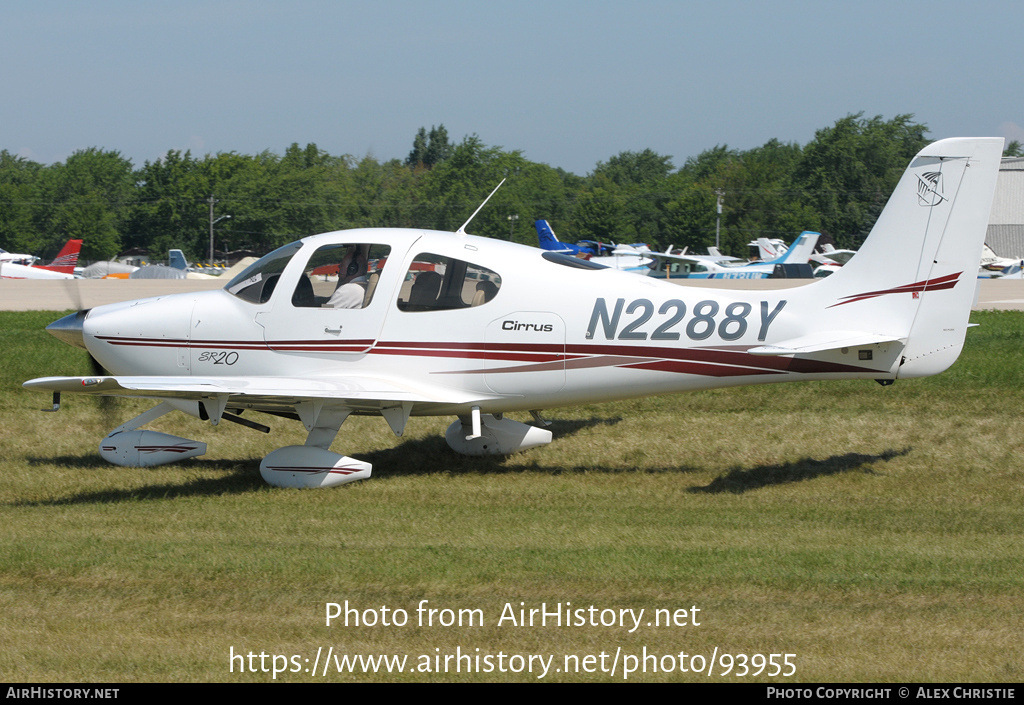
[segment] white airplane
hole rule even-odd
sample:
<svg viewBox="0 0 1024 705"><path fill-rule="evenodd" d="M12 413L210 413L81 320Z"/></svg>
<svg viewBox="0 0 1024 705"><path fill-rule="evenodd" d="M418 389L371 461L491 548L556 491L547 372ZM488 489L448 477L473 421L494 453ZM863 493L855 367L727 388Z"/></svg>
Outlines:
<svg viewBox="0 0 1024 705"><path fill-rule="evenodd" d="M830 243L821 244L821 253L811 253L809 260L813 268L813 276L819 278L829 276L837 271L855 255L856 251L845 249L837 249ZM760 238L751 246L757 246L761 259L770 259L780 256L785 250L785 246L781 240Z"/></svg>
<svg viewBox="0 0 1024 705"><path fill-rule="evenodd" d="M723 255L717 247L713 246L709 246L707 255L688 254L688 247L678 250L670 245L663 254L670 256L682 257L683 256L697 260L710 261L714 263L726 266L734 266L744 263L743 259L733 256Z"/></svg>
<svg viewBox="0 0 1024 705"><path fill-rule="evenodd" d="M787 250L787 246L783 240L776 238L759 238L747 244L750 249L752 258L762 260L771 260L779 257Z"/></svg>
<svg viewBox="0 0 1024 705"><path fill-rule="evenodd" d="M837 271L848 262L858 251L846 249L836 249L831 243L824 243L821 254L813 254L810 259L814 264L814 277L819 278L829 276Z"/></svg>
<svg viewBox="0 0 1024 705"><path fill-rule="evenodd" d="M70 239L65 244L54 260L49 265L19 264L12 261L0 261L0 278L7 279L72 279L77 278L74 273L82 243L82 239ZM14 257L23 257L23 255L14 255ZM34 261L39 258L30 257Z"/></svg>
<svg viewBox="0 0 1024 705"><path fill-rule="evenodd" d="M312 236L273 251L216 291L186 293L98 307L70 315L47 327L54 335L87 349L112 375L34 378L24 386L52 393L55 411L63 393L151 398L159 404L115 429L99 443L101 456L119 465L148 466L202 454L206 445L141 427L176 409L213 424L226 419L269 431L249 418L250 411L297 419L309 431L304 445L276 449L261 462L260 473L272 486L327 487L370 476L371 465L329 450L347 416L380 415L399 436L412 416L455 415L445 437L452 450L468 455L505 454L550 443L550 431L513 420L505 414L530 411L539 423L541 409L707 388L804 380L873 379L883 384L941 373L956 360L964 342L1003 143L1002 138L964 138L934 142L914 157L858 256L836 274L808 286L778 290L734 290L688 287L599 267L569 256L465 234L406 229L360 229ZM338 277L308 276L328 264L338 264ZM326 300L346 298L354 308L324 307Z"/></svg>
<svg viewBox="0 0 1024 705"><path fill-rule="evenodd" d="M721 262L739 262L742 260L737 257L724 255L720 252L719 248L715 246L710 246L707 248L708 252L708 256L713 258Z"/></svg>
<svg viewBox="0 0 1024 705"><path fill-rule="evenodd" d="M35 256L23 253L12 253L0 248L0 264L17 264L25 266L29 266L39 259Z"/></svg>
<svg viewBox="0 0 1024 705"><path fill-rule="evenodd" d="M677 278L710 279L762 279L772 277L776 271L776 265L807 265L808 259L819 237L818 233L805 231L794 241L793 245L776 258L768 261L742 264L733 264L721 261L713 256L660 253L650 253L657 261L648 271L648 276L663 279ZM787 270L787 276L811 276L811 270L808 268L795 274Z"/></svg>
<svg viewBox="0 0 1024 705"><path fill-rule="evenodd" d="M1005 269L1015 267L1020 268L1021 260L1003 257L998 256L986 243L983 247L982 256L980 263L980 267L985 270L1002 273Z"/></svg>

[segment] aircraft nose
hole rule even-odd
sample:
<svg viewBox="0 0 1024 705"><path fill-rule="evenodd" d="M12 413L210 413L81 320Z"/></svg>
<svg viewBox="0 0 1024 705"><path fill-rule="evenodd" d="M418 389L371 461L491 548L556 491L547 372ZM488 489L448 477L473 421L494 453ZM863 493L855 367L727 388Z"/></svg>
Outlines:
<svg viewBox="0 0 1024 705"><path fill-rule="evenodd" d="M62 341L70 345L86 349L83 333L83 324L90 311L87 309L65 316L47 326L46 330Z"/></svg>

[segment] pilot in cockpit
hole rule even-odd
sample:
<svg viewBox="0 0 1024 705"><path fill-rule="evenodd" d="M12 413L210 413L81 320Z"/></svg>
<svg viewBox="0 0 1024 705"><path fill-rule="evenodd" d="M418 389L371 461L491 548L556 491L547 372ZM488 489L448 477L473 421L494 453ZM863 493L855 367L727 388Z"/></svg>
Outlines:
<svg viewBox="0 0 1024 705"><path fill-rule="evenodd" d="M354 244L349 246L339 265L339 276L337 288L324 306L328 308L359 308L363 306L368 284L367 268L369 245Z"/></svg>

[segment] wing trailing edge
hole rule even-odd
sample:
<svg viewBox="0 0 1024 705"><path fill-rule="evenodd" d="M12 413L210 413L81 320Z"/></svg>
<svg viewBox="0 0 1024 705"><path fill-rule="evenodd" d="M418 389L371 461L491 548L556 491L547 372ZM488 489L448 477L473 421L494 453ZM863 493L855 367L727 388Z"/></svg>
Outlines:
<svg viewBox="0 0 1024 705"><path fill-rule="evenodd" d="M232 377L120 376L97 376L93 377L50 377L34 379L24 383L25 388L55 392L93 395L198 400L215 395L227 395L237 402L246 399L330 400L355 402L361 405L380 403L389 404L400 402L461 405L503 398L507 395L482 396L466 394L457 389L409 385L373 377L313 378L271 377L240 378Z"/></svg>

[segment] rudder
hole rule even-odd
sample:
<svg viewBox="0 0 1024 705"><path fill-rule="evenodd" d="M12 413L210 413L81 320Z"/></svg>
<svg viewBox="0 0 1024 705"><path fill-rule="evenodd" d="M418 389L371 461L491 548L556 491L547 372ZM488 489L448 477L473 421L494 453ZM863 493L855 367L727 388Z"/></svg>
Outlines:
<svg viewBox="0 0 1024 705"><path fill-rule="evenodd" d="M957 138L938 141L922 149L909 165L858 254L838 272L814 286L818 294L839 301L829 307L863 329L907 339L898 378L925 376L941 372L954 362L962 347L976 288L976 279L998 172L1003 142L1002 138Z"/></svg>

